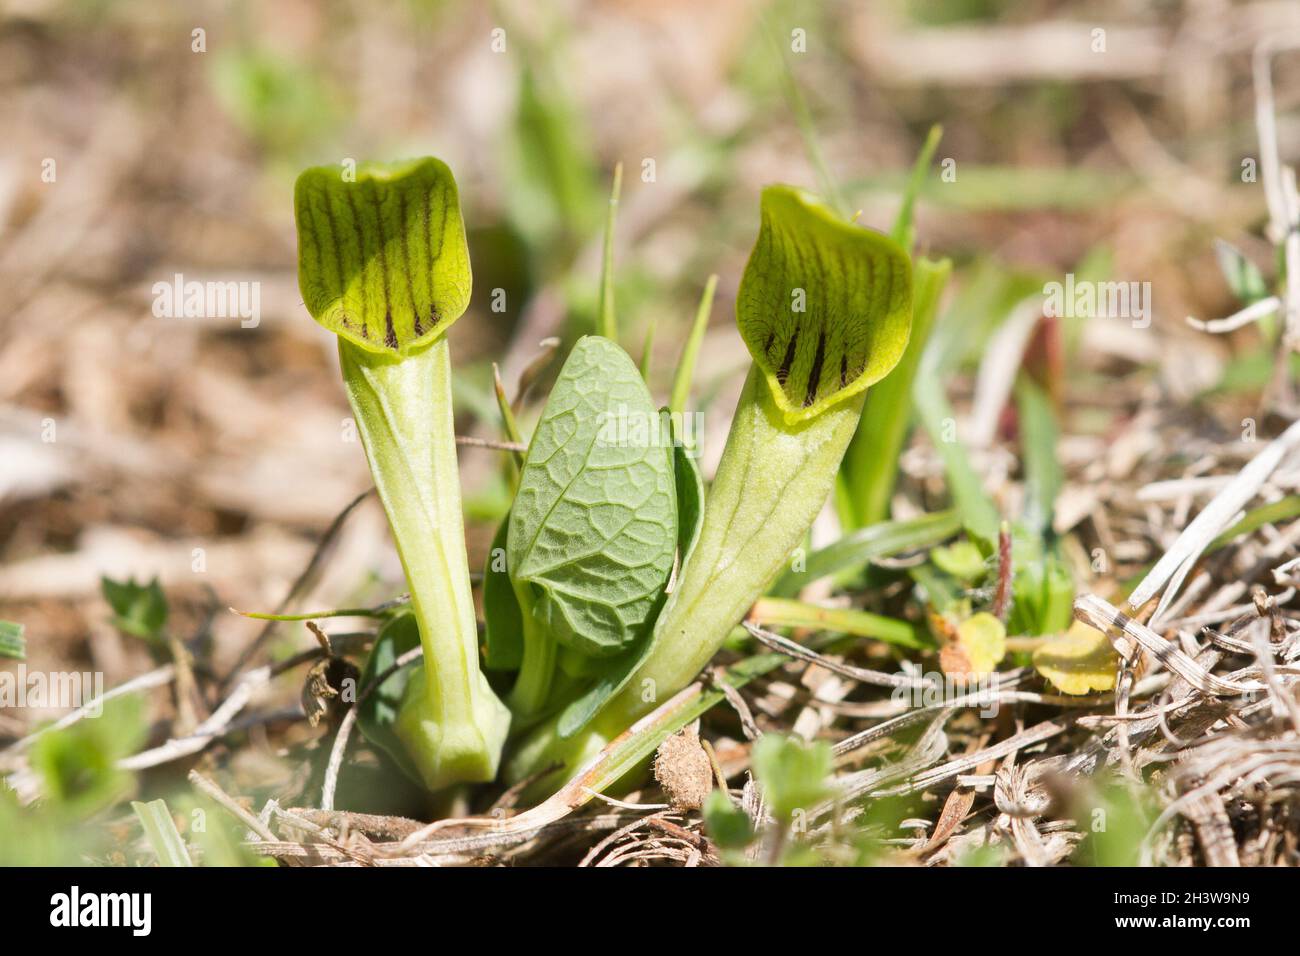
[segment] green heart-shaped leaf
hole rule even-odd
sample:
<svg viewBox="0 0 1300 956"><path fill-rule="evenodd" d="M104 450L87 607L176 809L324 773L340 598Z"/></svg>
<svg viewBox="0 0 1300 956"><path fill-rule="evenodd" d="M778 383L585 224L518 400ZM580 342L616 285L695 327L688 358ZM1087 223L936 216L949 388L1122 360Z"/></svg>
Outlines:
<svg viewBox="0 0 1300 956"><path fill-rule="evenodd" d="M610 698L622 689L653 648L653 634L647 632L635 646L603 667L594 684L582 695L571 702L560 715L556 731L561 739L571 737L588 724ZM693 453L687 450L680 437L675 435L674 458L678 526L677 561L679 568L685 564L699 538L703 519L704 499L703 479ZM661 609L657 604L652 613L657 616Z"/></svg>
<svg viewBox="0 0 1300 956"><path fill-rule="evenodd" d="M805 420L862 391L888 374L904 353L909 335L911 316L911 272L909 258L899 245L885 236L840 219L812 195L788 186L771 186L762 193L760 232L739 286L736 309L739 330L755 362L763 374L787 423Z"/></svg>
<svg viewBox="0 0 1300 956"><path fill-rule="evenodd" d="M810 811L834 793L830 780L832 769L832 753L830 745L824 741L806 742L794 737L765 734L756 741L751 752L753 771L762 789L765 800L774 818L783 823L789 821L797 811Z"/></svg>
<svg viewBox="0 0 1300 956"><path fill-rule="evenodd" d="M608 339L590 335L578 341L560 373L532 439L511 513L507 542L507 562L514 582L535 588L534 610L557 642L584 653L607 657L620 653L640 635L659 600L672 565L677 536L677 508L669 437L638 370L624 351Z"/></svg>
<svg viewBox="0 0 1300 956"><path fill-rule="evenodd" d="M320 325L365 349L402 355L442 334L466 309L471 295L471 270L456 184L449 167L434 157L391 164L360 164L346 179L344 168L324 166L306 169L295 185L295 209L299 242L299 286L308 310Z"/></svg>

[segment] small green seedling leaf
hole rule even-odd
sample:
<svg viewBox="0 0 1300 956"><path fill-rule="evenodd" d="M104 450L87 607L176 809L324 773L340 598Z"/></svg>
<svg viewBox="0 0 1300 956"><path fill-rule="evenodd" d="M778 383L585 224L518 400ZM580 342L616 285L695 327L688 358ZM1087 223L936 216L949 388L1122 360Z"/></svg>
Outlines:
<svg viewBox="0 0 1300 956"><path fill-rule="evenodd" d="M967 539L962 539L950 545L933 548L930 553L930 558L936 567L955 578L967 582L972 582L984 576L987 570L984 557L977 547Z"/></svg>
<svg viewBox="0 0 1300 956"><path fill-rule="evenodd" d="M788 824L798 811L810 811L834 794L829 782L832 766L831 747L824 741L806 743L796 738L767 734L755 741L751 757L754 773L762 788L765 800L774 818L782 824Z"/></svg>
<svg viewBox="0 0 1300 956"><path fill-rule="evenodd" d="M1095 692L1108 692L1114 688L1118 665L1118 655L1110 641L1104 633L1082 622L1075 621L1067 631L1039 646L1033 654L1033 663L1039 673L1065 694L1084 695Z"/></svg>
<svg viewBox="0 0 1300 956"><path fill-rule="evenodd" d="M192 867L193 863L165 801L158 799L147 803L132 800L131 806L140 822L146 838L157 856L161 867Z"/></svg>
<svg viewBox="0 0 1300 956"><path fill-rule="evenodd" d="M1006 653L1006 628L1001 620L989 613L981 612L961 621L956 630L955 639L946 645L941 652L940 663L945 674L956 675L981 675L993 672Z"/></svg>
<svg viewBox="0 0 1300 956"><path fill-rule="evenodd" d="M1069 793L1068 811L1085 837L1076 847L1070 859L1077 864L1102 867L1134 867L1143 864L1142 849L1149 837L1151 828L1157 817L1157 807L1153 806L1153 790L1137 786L1109 772L1104 777L1083 778Z"/></svg>
<svg viewBox="0 0 1300 956"><path fill-rule="evenodd" d="M1073 618L1074 582L1069 567L1053 548L1038 556L1032 554L1024 560L1017 556L1015 573L1012 582L1012 606L1008 621L1009 633L1034 635L1057 634L1069 628ZM1034 546L1034 542L1021 540L1021 550L1029 550Z"/></svg>
<svg viewBox="0 0 1300 956"><path fill-rule="evenodd" d="M344 167L323 166L306 169L295 185L295 209L299 239L299 286L308 310L319 324L365 350L403 355L441 335L465 310L470 300L471 272L455 180L445 164L432 157L393 164L361 163L350 176Z"/></svg>
<svg viewBox="0 0 1300 956"><path fill-rule="evenodd" d="M129 635L151 640L160 636L166 624L169 612L168 603L156 577L147 585L137 584L133 578L121 583L106 577L101 577L101 590L114 615L112 622L117 629Z"/></svg>
<svg viewBox="0 0 1300 956"><path fill-rule="evenodd" d="M707 833L714 843L722 850L739 850L751 843L755 835L754 829L748 815L725 794L718 790L713 790L709 795L704 804L702 811Z"/></svg>
<svg viewBox="0 0 1300 956"><path fill-rule="evenodd" d="M1006 851L1001 845L989 844L972 846L960 852L953 861L953 866L965 868L988 868L999 867L1003 865L1007 855Z"/></svg>
<svg viewBox="0 0 1300 956"><path fill-rule="evenodd" d="M1216 239L1214 243L1215 254L1222 273L1233 295L1243 304L1249 304L1269 296L1268 287L1259 269L1235 246L1221 239Z"/></svg>
<svg viewBox="0 0 1300 956"><path fill-rule="evenodd" d="M926 606L932 632L936 638L946 639L955 633L956 623L970 615L970 591L954 578L939 570L934 564L926 562L908 569L908 574L915 583L919 596Z"/></svg>
<svg viewBox="0 0 1300 956"><path fill-rule="evenodd" d="M565 363L534 434L511 513L507 547L508 564L516 587L532 587L534 612L559 643L593 656L613 656L628 648L644 630L671 570L677 537L675 482L670 452L661 419L636 368L625 352L609 340L593 336L580 339Z"/></svg>
<svg viewBox="0 0 1300 956"><path fill-rule="evenodd" d="M96 719L86 719L59 730L52 730L37 737L30 749L30 764L42 779L42 791L51 805L75 817L88 816L116 802L129 794L134 784L130 773L116 768L120 759L134 752L147 738L140 697L126 696L105 700L101 715Z"/></svg>
<svg viewBox="0 0 1300 956"><path fill-rule="evenodd" d="M888 237L842 220L810 194L789 186L770 186L763 191L760 232L741 280L736 305L738 329L787 423L809 420L833 405L859 394L889 373L905 351L911 322L911 268L907 254Z"/></svg>
<svg viewBox="0 0 1300 956"><path fill-rule="evenodd" d="M24 625L19 623L0 619L0 658L5 658L22 661L26 659L26 644L24 636Z"/></svg>

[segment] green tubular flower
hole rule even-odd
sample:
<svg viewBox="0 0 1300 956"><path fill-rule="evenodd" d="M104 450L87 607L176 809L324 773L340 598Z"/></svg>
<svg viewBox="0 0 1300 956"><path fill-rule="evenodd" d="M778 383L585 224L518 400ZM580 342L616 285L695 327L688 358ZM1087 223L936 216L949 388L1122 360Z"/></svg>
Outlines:
<svg viewBox="0 0 1300 956"><path fill-rule="evenodd" d="M429 788L494 779L511 718L479 670L476 625L464 536L452 410L450 354L445 331L465 311L470 297L471 271L455 181L445 163L430 158L389 165L365 164L346 181L338 168L320 166L302 172L294 190L299 243L299 282L306 306L319 324L338 335L342 376L381 502L384 506L406 576L423 652L423 668L409 679L393 728L409 764Z"/></svg>

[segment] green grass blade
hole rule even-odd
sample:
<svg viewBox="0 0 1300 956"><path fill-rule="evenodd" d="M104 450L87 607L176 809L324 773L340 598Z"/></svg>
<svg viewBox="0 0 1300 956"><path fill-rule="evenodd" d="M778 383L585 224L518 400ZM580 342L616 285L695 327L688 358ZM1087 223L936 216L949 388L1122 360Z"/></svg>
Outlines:
<svg viewBox="0 0 1300 956"><path fill-rule="evenodd" d="M694 370L710 316L718 279L717 274L711 274L708 279L699 303L693 323L675 372L670 394L669 407L671 412L680 414L685 412L693 380Z"/></svg>
<svg viewBox="0 0 1300 956"><path fill-rule="evenodd" d="M614 275L613 254L613 239L617 213L621 190L623 169L621 162L615 165L606 218L601 277L600 302L597 330L600 335L614 342L618 341L617 319L615 313Z"/></svg>
<svg viewBox="0 0 1300 956"><path fill-rule="evenodd" d="M551 31L548 40L531 43L528 30L512 28L509 15L499 9L496 15L504 21L512 44L518 44L518 62L522 64L518 77L516 106L511 123L503 131L506 187L503 193L511 220L551 266L567 262L575 245L585 238L598 220L602 190L587 123L581 108L562 81L560 63L569 53L558 30Z"/></svg>
<svg viewBox="0 0 1300 956"><path fill-rule="evenodd" d="M1019 416L1022 458L1025 474L1025 495L1024 518L1027 525L1047 538L1051 533L1055 501L1064 482L1064 475L1056 453L1059 430L1051 403L1043 390L1031 380L1022 375L1016 387L1016 399Z"/></svg>
<svg viewBox="0 0 1300 956"><path fill-rule="evenodd" d="M849 214L840 189L831 174L827 165L818 140L812 115L795 76L785 48L766 23L765 30L781 65L780 75L783 88L796 121L810 160L817 174L821 193L839 216L847 218Z"/></svg>
<svg viewBox="0 0 1300 956"><path fill-rule="evenodd" d="M966 528L989 548L996 539L999 525L998 511L983 488L981 480L971 464L965 448L952 429L956 416L944 391L942 378L932 374L922 374L916 384L914 394L921 419L944 463L950 494Z"/></svg>
<svg viewBox="0 0 1300 956"><path fill-rule="evenodd" d="M374 618L383 617L387 611L376 608L350 608L330 609L306 613L284 614L244 611L232 608L231 610L243 617L256 620L280 622L296 622L335 617L363 617Z"/></svg>
<svg viewBox="0 0 1300 956"><path fill-rule="evenodd" d="M1086 211L1114 205L1139 186L1139 181L1133 176L1112 170L1001 165L982 165L967 161L962 164L959 178L926 180L918 191L918 197L937 208L973 212L1009 212L1035 210ZM910 172L887 170L848 178L844 187L854 195L896 196L906 189Z"/></svg>
<svg viewBox="0 0 1300 956"><path fill-rule="evenodd" d="M503 432L507 440L520 444L527 444L523 440L501 379L498 364L492 363L494 393L501 418ZM517 470L523 466L524 455L517 451L512 453L512 459Z"/></svg>
<svg viewBox="0 0 1300 956"><path fill-rule="evenodd" d="M1206 548L1207 554L1225 546L1240 536L1251 533L1266 525L1287 521L1300 516L1300 495L1290 495L1247 512L1240 520L1216 537Z"/></svg>
<svg viewBox="0 0 1300 956"><path fill-rule="evenodd" d="M898 522L881 522L841 538L837 541L808 555L802 571L786 571L768 592L775 597L791 597L809 584L822 578L859 569L875 559L935 546L958 532L962 526L957 510L948 510Z"/></svg>
<svg viewBox="0 0 1300 956"><path fill-rule="evenodd" d="M719 689L704 689L705 683L701 682L685 690L635 726L632 732L623 735L610 743L600 761L590 766L580 781L583 791L582 802L593 799L618 781L654 753L662 741L727 698L725 692ZM753 679L774 670L789 659L783 654L764 654L744 659L728 669L724 679L732 688L740 688Z"/></svg>
<svg viewBox="0 0 1300 956"><path fill-rule="evenodd" d="M943 291L951 271L950 260L934 261L922 257L914 263L913 317L910 337L904 355L891 374L870 389L863 415L842 464L837 500L842 524L851 529L871 526L888 518L891 499L898 475L898 465L913 419L913 388L921 358L938 313Z"/></svg>
<svg viewBox="0 0 1300 956"><path fill-rule="evenodd" d="M132 801L131 805L140 822L146 838L156 854L160 865L166 867L190 867L194 865L187 851L185 843L178 830L164 800L160 799L147 803Z"/></svg>
<svg viewBox="0 0 1300 956"><path fill-rule="evenodd" d="M758 599L749 616L750 620L763 626L810 628L850 635L877 639L907 648L918 649L925 646L913 625L905 621L851 608L829 608L791 599L770 597Z"/></svg>
<svg viewBox="0 0 1300 956"><path fill-rule="evenodd" d="M903 193L903 201L891 232L891 237L910 253L913 246L915 235L913 220L915 201L923 185L938 144L942 136L942 127L936 123L930 130L913 166Z"/></svg>
<svg viewBox="0 0 1300 956"><path fill-rule="evenodd" d="M0 658L7 658L21 661L26 659L26 646L23 634L25 626L19 623L0 619Z"/></svg>

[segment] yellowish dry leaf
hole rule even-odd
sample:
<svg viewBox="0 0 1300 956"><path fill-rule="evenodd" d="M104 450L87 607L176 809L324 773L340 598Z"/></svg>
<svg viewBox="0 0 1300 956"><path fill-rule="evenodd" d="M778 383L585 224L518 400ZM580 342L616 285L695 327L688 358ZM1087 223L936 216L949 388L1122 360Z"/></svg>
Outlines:
<svg viewBox="0 0 1300 956"><path fill-rule="evenodd" d="M972 675L991 673L1006 654L1006 635L1004 623L991 613L981 612L961 622L957 627L955 639L941 651L940 664L945 673L953 675L965 674Z"/></svg>
<svg viewBox="0 0 1300 956"><path fill-rule="evenodd" d="M1037 671L1065 694L1082 695L1094 692L1107 692L1114 688L1118 662L1118 656L1106 635L1083 622L1075 622L1066 632L1041 645L1034 653L1033 661Z"/></svg>

